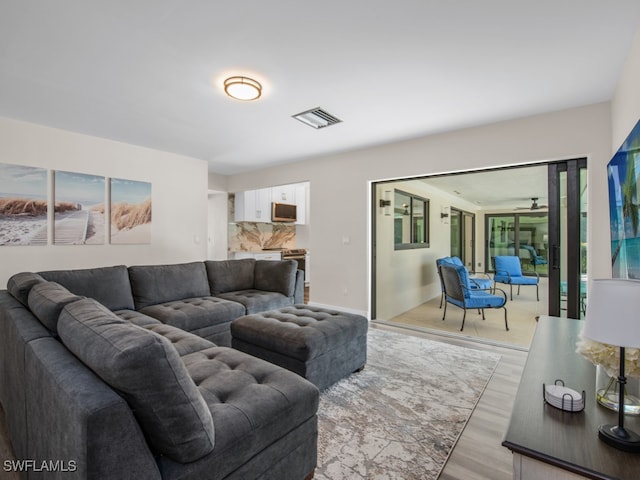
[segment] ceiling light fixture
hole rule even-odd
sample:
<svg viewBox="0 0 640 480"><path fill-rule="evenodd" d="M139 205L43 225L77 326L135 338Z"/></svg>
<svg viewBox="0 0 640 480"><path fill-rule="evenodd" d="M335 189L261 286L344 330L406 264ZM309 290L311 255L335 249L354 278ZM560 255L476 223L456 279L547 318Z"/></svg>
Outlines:
<svg viewBox="0 0 640 480"><path fill-rule="evenodd" d="M262 91L262 87L260 83L250 78L241 76L228 77L224 82L224 90L227 95L235 99L245 101L257 100L261 95Z"/></svg>

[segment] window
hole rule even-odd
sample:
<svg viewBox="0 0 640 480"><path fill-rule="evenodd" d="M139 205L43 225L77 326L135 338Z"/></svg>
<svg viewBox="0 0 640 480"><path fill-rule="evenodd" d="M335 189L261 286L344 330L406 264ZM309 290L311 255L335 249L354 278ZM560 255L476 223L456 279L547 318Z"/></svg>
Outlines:
<svg viewBox="0 0 640 480"><path fill-rule="evenodd" d="M428 227L429 221L429 200L421 197L398 190L394 190L394 229L395 249L429 248L429 231Z"/></svg>

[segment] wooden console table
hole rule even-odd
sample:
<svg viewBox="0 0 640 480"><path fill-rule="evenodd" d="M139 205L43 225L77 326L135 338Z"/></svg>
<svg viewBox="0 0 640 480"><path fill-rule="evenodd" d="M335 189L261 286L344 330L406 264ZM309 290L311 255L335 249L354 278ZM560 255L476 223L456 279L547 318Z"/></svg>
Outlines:
<svg viewBox="0 0 640 480"><path fill-rule="evenodd" d="M514 480L575 480L579 479L632 480L640 479L640 454L625 453L609 446L598 439L598 427L602 424L617 424L617 413L600 406L595 400L595 366L574 351L584 322L577 320L542 316L539 321L528 356L516 397L509 425L502 444L514 453ZM553 384L556 379L563 379L567 387L579 391L586 390L585 411L575 413L565 412L545 403L543 399L543 384ZM625 426L640 434L640 417L626 415Z"/></svg>

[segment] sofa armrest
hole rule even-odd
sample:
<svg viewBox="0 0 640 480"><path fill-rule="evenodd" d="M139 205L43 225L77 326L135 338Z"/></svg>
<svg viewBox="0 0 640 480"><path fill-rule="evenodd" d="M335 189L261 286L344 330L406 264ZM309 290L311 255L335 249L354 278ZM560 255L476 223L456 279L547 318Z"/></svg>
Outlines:
<svg viewBox="0 0 640 480"><path fill-rule="evenodd" d="M294 295L294 304L304 304L304 280L305 274L303 270L297 270L296 275Z"/></svg>

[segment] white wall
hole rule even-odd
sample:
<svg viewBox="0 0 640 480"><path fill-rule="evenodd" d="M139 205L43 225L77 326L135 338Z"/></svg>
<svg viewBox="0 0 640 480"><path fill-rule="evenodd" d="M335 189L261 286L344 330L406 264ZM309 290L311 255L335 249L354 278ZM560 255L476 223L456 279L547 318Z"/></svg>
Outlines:
<svg viewBox="0 0 640 480"><path fill-rule="evenodd" d="M612 102L612 153L618 149L640 118L640 29L636 34L631 48L625 64L616 90Z"/></svg>
<svg viewBox="0 0 640 480"><path fill-rule="evenodd" d="M21 271L38 271L52 269L84 268L120 264L146 264L184 262L205 259L207 252L207 165L204 161L107 140L31 124L0 117L0 163L23 165L150 182L152 186L152 239L150 245L80 245L76 246L50 245L42 247L34 246L0 246L0 285L4 286L11 275Z"/></svg>
<svg viewBox="0 0 640 480"><path fill-rule="evenodd" d="M610 103L593 105L395 143L357 151L342 153L229 177L229 191L239 191L272 185L308 180L311 184L310 202L313 230L310 241L313 263L312 302L340 306L355 310L369 311L371 186L372 181L452 172L544 161L584 157L589 159L590 218L589 267L592 274L600 276L610 274L609 234L601 225L608 225L606 166L611 154Z"/></svg>

